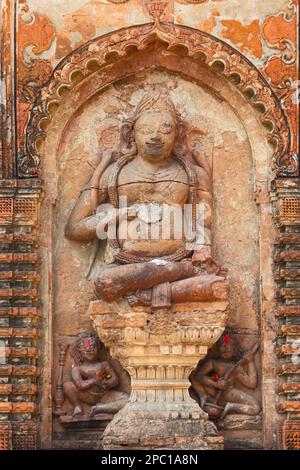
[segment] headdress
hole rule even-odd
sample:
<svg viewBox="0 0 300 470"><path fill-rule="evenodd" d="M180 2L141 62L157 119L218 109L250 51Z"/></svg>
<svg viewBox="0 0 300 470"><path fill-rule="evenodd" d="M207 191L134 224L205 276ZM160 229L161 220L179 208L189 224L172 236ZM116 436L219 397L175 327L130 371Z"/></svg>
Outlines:
<svg viewBox="0 0 300 470"><path fill-rule="evenodd" d="M173 103L168 96L157 90L153 95L148 95L141 100L136 107L133 115L131 119L132 119L133 125L143 113L147 111L157 112L160 113L165 111L170 113L174 117L175 121L177 118L177 114Z"/></svg>
<svg viewBox="0 0 300 470"><path fill-rule="evenodd" d="M72 345L70 349L70 354L71 356L74 360L75 365L80 365L82 362L82 354L80 350L80 345L84 342L86 348L89 349L92 343L94 343L99 351L101 347L103 347L104 346L102 342L95 333L88 332L84 332L84 333L79 334L77 339Z"/></svg>

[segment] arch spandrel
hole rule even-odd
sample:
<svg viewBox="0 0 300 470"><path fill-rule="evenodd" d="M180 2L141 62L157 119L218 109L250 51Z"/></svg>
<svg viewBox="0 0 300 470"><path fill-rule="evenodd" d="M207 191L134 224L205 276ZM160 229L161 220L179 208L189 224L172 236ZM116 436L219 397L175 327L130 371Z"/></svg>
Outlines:
<svg viewBox="0 0 300 470"><path fill-rule="evenodd" d="M84 87L87 80L93 78L96 83L92 84L92 88L100 88L120 79L125 70L121 70L124 58L128 60L127 76L134 68L135 54L147 56L147 49L156 48L158 53L152 55L152 65L159 65L168 54L172 53L183 66L184 73L189 76L199 63L214 71L214 75L222 76L230 80L236 88L238 94L243 93L245 103L249 102L256 109L260 121L268 130L267 139L273 142L275 148L271 165L273 176L298 176L298 159L290 153L291 136L289 124L278 100L259 71L244 56L222 41L208 34L185 27L168 23L147 24L123 29L92 40L66 57L56 68L48 84L43 88L33 109L27 131L26 151L19 161L19 173L24 176L35 176L40 172L41 164L38 143L45 138L45 126L51 121L54 109L63 104L67 93L74 89L79 90ZM114 73L109 73L109 79L106 71L114 66Z"/></svg>

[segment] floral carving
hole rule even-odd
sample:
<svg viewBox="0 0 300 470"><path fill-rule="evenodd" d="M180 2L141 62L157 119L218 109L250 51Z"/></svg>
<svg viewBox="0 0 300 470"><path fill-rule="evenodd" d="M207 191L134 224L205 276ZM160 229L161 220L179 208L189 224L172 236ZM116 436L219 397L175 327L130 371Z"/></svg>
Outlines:
<svg viewBox="0 0 300 470"><path fill-rule="evenodd" d="M161 41L162 47L177 54L179 48L186 50L186 54L190 60L199 60L199 56L207 66L220 66L219 72L228 78L235 78L236 86L245 94L251 89L250 102L261 109L260 120L270 127L269 139L276 142L276 147L273 159L273 169L276 175L298 175L298 162L296 157L290 153L290 127L284 112L276 96L258 69L233 48L220 40L206 33L178 25L160 22L160 14L155 17L155 22L116 31L106 36L94 39L75 51L63 60L54 71L48 83L41 91L33 109L27 131L26 151L19 161L19 174L25 176L37 176L40 166L40 158L37 147L37 141L44 137L45 133L41 126L41 121L52 119L48 107L53 104L58 105L62 102L61 89L72 89L75 84L72 79L75 73L83 79L93 73L93 68L88 65L96 62L98 67L104 67L112 54L121 58L126 56L129 48L134 48L138 51L144 50L155 41Z"/></svg>
<svg viewBox="0 0 300 470"><path fill-rule="evenodd" d="M18 81L17 85L18 97L17 105L18 123L18 138L19 146L22 148L26 125L29 119L32 107L39 89L49 78L52 72L52 67L49 60L45 59L40 59L39 55L50 48L55 35L55 29L53 25L47 17L30 12L28 5L20 2L18 16L18 54L17 58L18 70Z"/></svg>
<svg viewBox="0 0 300 470"><path fill-rule="evenodd" d="M271 86L280 100L282 106L285 110L287 116L292 130L291 137L291 154L297 154L297 141L298 119L297 106L293 97L296 92L298 74L296 60L297 19L295 2L291 1L289 7L289 13L282 12L275 16L269 16L265 21L262 27L262 34L268 46L276 50L276 54L272 55L268 60L264 68L263 73L270 81Z"/></svg>

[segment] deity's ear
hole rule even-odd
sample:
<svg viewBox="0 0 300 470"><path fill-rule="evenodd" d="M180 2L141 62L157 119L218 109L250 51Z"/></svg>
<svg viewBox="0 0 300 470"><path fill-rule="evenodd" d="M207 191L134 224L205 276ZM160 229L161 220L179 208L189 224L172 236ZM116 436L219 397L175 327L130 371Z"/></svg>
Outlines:
<svg viewBox="0 0 300 470"><path fill-rule="evenodd" d="M187 127L184 121L178 116L177 115L176 132L176 137L174 147L174 153L178 155L181 155L187 158L190 158L190 154L189 149L187 143Z"/></svg>
<svg viewBox="0 0 300 470"><path fill-rule="evenodd" d="M132 141L133 137L133 124L129 122L124 122L121 127L121 136L123 143L128 145L129 146Z"/></svg>
<svg viewBox="0 0 300 470"><path fill-rule="evenodd" d="M123 154L135 154L136 152L136 146L134 136L134 132L133 123L131 122L125 121L121 126L121 132L120 153Z"/></svg>
<svg viewBox="0 0 300 470"><path fill-rule="evenodd" d="M177 121L177 136L176 140L180 143L184 141L186 137L186 126L184 122L181 118L178 118Z"/></svg>

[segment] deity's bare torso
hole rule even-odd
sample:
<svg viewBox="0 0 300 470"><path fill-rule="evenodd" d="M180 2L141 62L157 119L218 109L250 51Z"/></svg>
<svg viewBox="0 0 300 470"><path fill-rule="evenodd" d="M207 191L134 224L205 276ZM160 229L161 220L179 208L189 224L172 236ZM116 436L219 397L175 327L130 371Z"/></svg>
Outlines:
<svg viewBox="0 0 300 470"><path fill-rule="evenodd" d="M158 167L143 166L139 165L139 157L137 157L122 168L118 180L118 184L119 194L127 196L129 204L154 202L170 204L176 203L182 205L187 202L189 195L189 184L187 174L180 164L172 159L165 164Z"/></svg>
<svg viewBox="0 0 300 470"><path fill-rule="evenodd" d="M118 176L116 188L119 198L126 200L128 208L135 207L136 223L143 224L145 235L135 239L130 232L130 222L128 218L118 221L118 235L121 247L135 254L145 254L158 257L170 254L184 245L183 232L183 215L184 205L189 202L189 181L185 169L176 161L172 159L159 167L150 165L140 164L138 155L134 160L127 163L121 170ZM164 206L164 211L176 205L177 210L176 215L170 217L170 224L167 240L163 230L163 225L165 221L164 214L155 214L155 206ZM108 168L100 183L102 187L107 187L107 181L111 168ZM182 220L177 212L180 207ZM155 233L156 237L151 237L151 233ZM176 223L178 228L173 228ZM154 213L151 217L151 209ZM141 205L142 209L138 210Z"/></svg>

